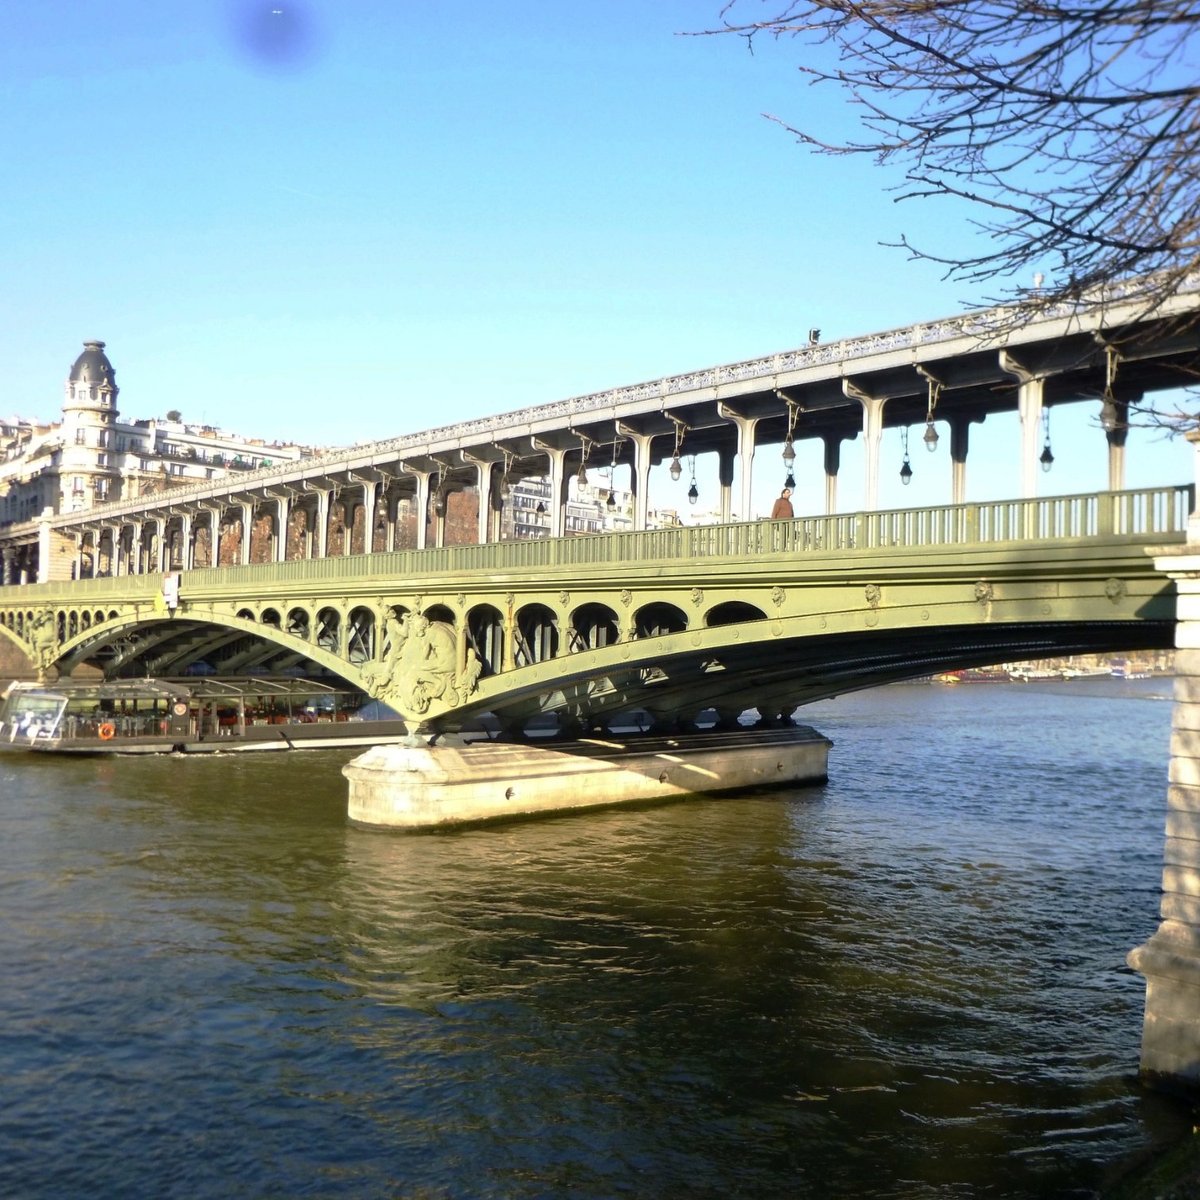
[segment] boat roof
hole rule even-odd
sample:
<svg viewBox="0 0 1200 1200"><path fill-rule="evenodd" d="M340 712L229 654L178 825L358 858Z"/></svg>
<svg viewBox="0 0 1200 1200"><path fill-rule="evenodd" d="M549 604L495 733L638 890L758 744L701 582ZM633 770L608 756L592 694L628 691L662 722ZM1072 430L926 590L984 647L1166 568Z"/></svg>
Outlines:
<svg viewBox="0 0 1200 1200"><path fill-rule="evenodd" d="M340 687L309 679L286 676L219 678L208 676L78 681L67 679L52 683L14 682L4 692L3 697L17 691L69 699L174 699L182 697L198 700L246 697L265 697L305 699L321 695L357 694L358 690L348 685Z"/></svg>

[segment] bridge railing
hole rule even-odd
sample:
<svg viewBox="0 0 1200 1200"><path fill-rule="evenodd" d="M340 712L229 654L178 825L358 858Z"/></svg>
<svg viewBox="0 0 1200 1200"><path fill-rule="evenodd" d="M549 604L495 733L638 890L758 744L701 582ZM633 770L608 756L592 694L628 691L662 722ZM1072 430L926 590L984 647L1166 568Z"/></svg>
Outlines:
<svg viewBox="0 0 1200 1200"><path fill-rule="evenodd" d="M1158 488L964 504L921 509L811 516L785 521L760 521L547 539L520 540L220 568L191 571L184 577L216 581L251 588L278 583L376 576L407 580L440 573L517 571L568 566L588 567L643 562L739 558L748 556L864 552L886 549L1106 538L1177 540L1185 536L1194 498L1191 484ZM144 592L149 599L160 589L162 577L152 574L0 588L0 599L72 597L84 602Z"/></svg>

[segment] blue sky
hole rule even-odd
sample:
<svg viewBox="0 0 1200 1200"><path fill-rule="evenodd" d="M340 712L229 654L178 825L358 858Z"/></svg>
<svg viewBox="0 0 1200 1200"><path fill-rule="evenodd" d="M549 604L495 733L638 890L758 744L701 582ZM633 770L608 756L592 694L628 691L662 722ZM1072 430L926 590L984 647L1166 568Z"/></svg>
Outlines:
<svg viewBox="0 0 1200 1200"><path fill-rule="evenodd" d="M812 155L763 113L845 134L854 119L841 94L807 86L795 71L801 46L679 36L716 23L720 0L518 0L446 4L409 0L269 1L45 0L0 11L0 145L6 165L0 231L7 284L1 297L5 368L0 414L49 418L58 414L63 378L85 338L107 341L127 417L181 410L186 420L325 445L365 441L799 345L815 325L828 340L947 315L982 299L882 243L904 234L946 252L972 238L964 214L932 202L895 204L893 172L863 161ZM1104 486L1103 437L1083 419L1055 412L1053 492ZM1016 431L995 423L975 432L968 487L973 499L1016 492ZM1190 479L1190 448L1135 430L1128 453L1130 486ZM947 502L949 454L928 458L915 446L913 488L884 487L884 504ZM841 507L854 507L861 472L852 444L844 457ZM884 454L900 463L898 435L889 430ZM804 511L820 507L817 482L801 499Z"/></svg>

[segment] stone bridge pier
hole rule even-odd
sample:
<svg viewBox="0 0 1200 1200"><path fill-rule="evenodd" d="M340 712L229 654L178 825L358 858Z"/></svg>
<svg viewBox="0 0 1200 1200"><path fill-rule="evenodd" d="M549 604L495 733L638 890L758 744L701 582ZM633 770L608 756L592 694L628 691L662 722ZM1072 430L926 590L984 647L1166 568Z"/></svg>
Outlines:
<svg viewBox="0 0 1200 1200"><path fill-rule="evenodd" d="M1156 567L1176 581L1176 614L1175 690L1168 779L1168 794L1159 927L1149 940L1128 954L1129 965L1145 976L1147 986L1140 1073L1147 1084L1193 1097L1200 1093L1200 512L1194 511L1188 523L1188 543L1182 552L1154 558ZM1200 432L1188 436L1196 447L1200 466Z"/></svg>

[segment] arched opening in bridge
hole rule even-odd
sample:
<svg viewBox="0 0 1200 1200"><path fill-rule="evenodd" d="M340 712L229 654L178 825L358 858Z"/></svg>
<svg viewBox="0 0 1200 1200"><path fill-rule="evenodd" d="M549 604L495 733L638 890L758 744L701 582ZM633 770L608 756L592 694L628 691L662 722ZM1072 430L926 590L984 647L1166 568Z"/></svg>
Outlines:
<svg viewBox="0 0 1200 1200"><path fill-rule="evenodd" d="M317 633L316 642L319 647L335 654L339 651L341 621L340 616L336 609L330 608L322 608L317 615Z"/></svg>
<svg viewBox="0 0 1200 1200"><path fill-rule="evenodd" d="M434 604L423 610L423 614L431 623L435 622L448 624L451 628L455 628L455 616L453 612L448 606L440 604Z"/></svg>
<svg viewBox="0 0 1200 1200"><path fill-rule="evenodd" d="M635 616L635 637L645 638L685 631L688 627L688 620L686 614L676 606L663 602L656 602L639 609Z"/></svg>
<svg viewBox="0 0 1200 1200"><path fill-rule="evenodd" d="M558 654L559 636L557 615L547 605L533 604L524 607L518 612L515 660L518 667L552 659Z"/></svg>
<svg viewBox="0 0 1200 1200"><path fill-rule="evenodd" d="M357 607L349 613L347 628L347 657L352 663L359 664L372 660L375 656L375 614L367 607Z"/></svg>
<svg viewBox="0 0 1200 1200"><path fill-rule="evenodd" d="M470 609L467 620L467 641L482 663L484 676L499 674L503 667L504 655L504 623L502 614L490 605L482 604Z"/></svg>
<svg viewBox="0 0 1200 1200"><path fill-rule="evenodd" d="M765 619L766 615L762 610L753 605L739 601L730 601L716 606L707 613L705 623L709 628L738 623Z"/></svg>
<svg viewBox="0 0 1200 1200"><path fill-rule="evenodd" d="M569 648L571 652L599 649L616 643L619 639L619 621L616 613L606 606L596 603L589 603L579 606L572 615Z"/></svg>
<svg viewBox="0 0 1200 1200"><path fill-rule="evenodd" d="M266 608L261 615L261 623L277 629L281 628L280 612L273 608Z"/></svg>
<svg viewBox="0 0 1200 1200"><path fill-rule="evenodd" d="M299 607L289 610L287 617L287 631L290 635L306 641L309 639L311 626L310 615L308 611Z"/></svg>

